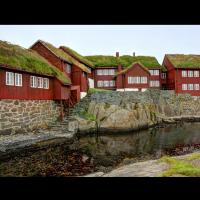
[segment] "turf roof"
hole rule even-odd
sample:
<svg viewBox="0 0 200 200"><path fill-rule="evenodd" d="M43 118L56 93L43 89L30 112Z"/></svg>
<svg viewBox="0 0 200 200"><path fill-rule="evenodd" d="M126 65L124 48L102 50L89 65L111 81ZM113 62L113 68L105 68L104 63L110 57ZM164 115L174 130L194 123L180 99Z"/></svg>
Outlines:
<svg viewBox="0 0 200 200"><path fill-rule="evenodd" d="M93 62L94 66L97 67L117 67L120 63L122 66L123 67L127 67L131 65L131 64L135 62L139 62L149 69L154 68L161 68L161 65L160 65L155 57L147 56L136 56L124 55L119 57L111 56L96 55L94 56L85 56L85 58L86 58L92 62Z"/></svg>
<svg viewBox="0 0 200 200"><path fill-rule="evenodd" d="M167 57L174 66L176 68L200 68L200 55L196 55L190 54L187 55L183 54L166 54L165 56Z"/></svg>
<svg viewBox="0 0 200 200"><path fill-rule="evenodd" d="M62 72L58 69L50 64L49 62L34 51L30 49L26 49L21 47L17 45L12 44L5 41L0 41L0 64L4 65L8 65L14 69L22 70L28 72L45 75L54 76L58 79L64 84L71 84L71 80Z"/></svg>
<svg viewBox="0 0 200 200"><path fill-rule="evenodd" d="M40 42L51 51L58 57L67 62L71 64L73 64L80 68L84 71L88 73L90 73L90 71L87 66L86 66L75 59L70 55L65 52L61 49L57 48L51 44L47 42L40 40L39 40L35 43Z"/></svg>
<svg viewBox="0 0 200 200"><path fill-rule="evenodd" d="M93 68L93 63L87 59L83 56L78 53L72 49L66 46L60 46L60 48L62 48L72 56L81 62Z"/></svg>

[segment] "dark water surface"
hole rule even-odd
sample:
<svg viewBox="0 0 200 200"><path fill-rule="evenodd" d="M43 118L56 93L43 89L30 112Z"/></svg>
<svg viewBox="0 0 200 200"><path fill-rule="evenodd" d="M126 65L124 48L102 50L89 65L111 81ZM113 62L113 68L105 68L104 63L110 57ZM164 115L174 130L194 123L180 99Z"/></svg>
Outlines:
<svg viewBox="0 0 200 200"><path fill-rule="evenodd" d="M137 162L141 160L157 159L164 155L182 155L200 149L200 122L194 122L192 123L183 123L166 125L163 127L156 127L136 132L128 133L111 134L105 133L98 136L88 136L82 137L69 146L70 145L61 144L34 152L26 152L25 154L21 153L21 154L0 162L0 176L76 176L83 175L97 171L102 171L106 172L111 170L117 166L123 164L128 164L131 162Z"/></svg>

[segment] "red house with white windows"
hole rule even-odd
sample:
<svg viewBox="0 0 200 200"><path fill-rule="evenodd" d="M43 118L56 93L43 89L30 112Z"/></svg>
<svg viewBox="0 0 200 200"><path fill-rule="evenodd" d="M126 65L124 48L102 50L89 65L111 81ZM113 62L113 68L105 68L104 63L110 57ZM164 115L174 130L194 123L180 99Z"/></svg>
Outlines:
<svg viewBox="0 0 200 200"><path fill-rule="evenodd" d="M91 73L91 66L86 66L86 65L82 63L77 59L66 51L64 47L62 48L57 48L52 45L52 44L45 42L41 40L39 40L33 44L30 48L37 52L39 54L60 70L60 71L64 73L68 76L72 83L70 91L71 91L71 95L70 99L72 104L76 103L77 102L86 95L89 88L89 83L88 78Z"/></svg>
<svg viewBox="0 0 200 200"><path fill-rule="evenodd" d="M86 56L86 58L94 63L95 69L94 77L95 83L95 88L106 89L121 91L140 91L138 90L144 91L148 88L155 88L160 89L164 87L166 83L166 73L163 69L158 62L155 57L145 56L135 56L135 54L132 56L119 56L119 52L117 52L116 57L112 56Z"/></svg>
<svg viewBox="0 0 200 200"><path fill-rule="evenodd" d="M200 96L200 55L194 55L174 54L166 54L163 61L163 65L167 70L167 89L171 90L175 90L176 94L183 93L188 93L192 95L193 96Z"/></svg>
<svg viewBox="0 0 200 200"><path fill-rule="evenodd" d="M71 82L69 78L63 73L53 66L43 58L34 51L22 48L19 46L11 44L6 42L0 41L1 58L0 59L0 99L13 99L36 100L68 100L70 96L70 88Z"/></svg>

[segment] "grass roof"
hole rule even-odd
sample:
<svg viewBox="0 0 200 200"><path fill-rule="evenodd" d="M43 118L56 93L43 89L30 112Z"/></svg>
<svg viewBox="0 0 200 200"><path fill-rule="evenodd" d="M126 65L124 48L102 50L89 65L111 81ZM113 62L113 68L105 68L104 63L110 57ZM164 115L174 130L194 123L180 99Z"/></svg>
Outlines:
<svg viewBox="0 0 200 200"><path fill-rule="evenodd" d="M40 42L54 53L55 55L63 60L64 60L69 63L72 64L73 64L80 68L84 71L88 73L90 73L90 71L87 66L86 66L75 59L70 55L65 52L61 49L57 48L51 44L47 42L40 40L38 41Z"/></svg>
<svg viewBox="0 0 200 200"><path fill-rule="evenodd" d="M87 59L83 56L78 53L72 49L68 47L64 46L59 47L62 48L72 56L81 62L93 68L93 63Z"/></svg>
<svg viewBox="0 0 200 200"><path fill-rule="evenodd" d="M114 56L106 56L100 55L97 55L93 56L86 56L86 58L92 62L93 62L94 66L97 67L104 67L108 66L112 67L116 67L120 64L124 67L129 67L132 63L136 62L140 62L142 64L146 67L150 69L151 68L160 68L161 66L158 62L156 58L155 57L147 56L135 56L125 55L121 56L118 58Z"/></svg>
<svg viewBox="0 0 200 200"><path fill-rule="evenodd" d="M190 54L187 55L183 54L166 54L166 56L174 66L176 68L200 68L200 55L196 55Z"/></svg>
<svg viewBox="0 0 200 200"><path fill-rule="evenodd" d="M15 69L21 70L33 73L47 75L51 76L55 76L58 79L64 84L70 84L71 80L63 73L58 69L50 64L49 62L34 51L30 49L26 49L21 47L17 45L12 44L5 41L0 41L0 64L5 65L7 65Z"/></svg>

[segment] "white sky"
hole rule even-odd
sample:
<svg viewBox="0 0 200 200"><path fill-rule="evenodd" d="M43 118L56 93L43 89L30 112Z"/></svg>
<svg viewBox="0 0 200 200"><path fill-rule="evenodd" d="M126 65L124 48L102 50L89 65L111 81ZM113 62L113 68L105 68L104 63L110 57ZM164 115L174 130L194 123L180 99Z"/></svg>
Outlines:
<svg viewBox="0 0 200 200"><path fill-rule="evenodd" d="M107 55L115 55L115 51L119 51L121 55L127 54L131 56L134 51L138 55L144 55L155 56L161 64L165 53L200 54L200 25L124 25L0 25L0 40L4 40L28 48L37 40L41 39L51 43L56 46L64 45L68 46L83 55L96 55L100 54Z"/></svg>

